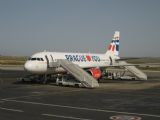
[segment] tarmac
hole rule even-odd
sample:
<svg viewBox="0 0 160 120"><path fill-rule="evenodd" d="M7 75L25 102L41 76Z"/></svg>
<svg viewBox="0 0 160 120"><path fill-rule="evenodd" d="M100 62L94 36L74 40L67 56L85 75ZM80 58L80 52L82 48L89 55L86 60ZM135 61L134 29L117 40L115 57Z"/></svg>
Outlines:
<svg viewBox="0 0 160 120"><path fill-rule="evenodd" d="M22 70L17 69L17 70L0 69L0 120L61 120L65 119L72 120L160 120L160 72L147 72L148 77L148 81L142 81L118 80L102 80L99 88L93 89L80 88L68 87L63 87L57 86L53 83L45 85L36 83L27 82L23 83L18 78L26 75L27 73Z"/></svg>

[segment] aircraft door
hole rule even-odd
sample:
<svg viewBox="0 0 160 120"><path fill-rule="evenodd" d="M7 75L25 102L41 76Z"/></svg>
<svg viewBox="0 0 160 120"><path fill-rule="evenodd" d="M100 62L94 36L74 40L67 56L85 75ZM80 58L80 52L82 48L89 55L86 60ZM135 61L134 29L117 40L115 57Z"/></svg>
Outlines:
<svg viewBox="0 0 160 120"><path fill-rule="evenodd" d="M111 56L109 57L110 61L110 65L113 65L113 60Z"/></svg>
<svg viewBox="0 0 160 120"><path fill-rule="evenodd" d="M51 55L50 56L53 63L54 61L53 56Z"/></svg>
<svg viewBox="0 0 160 120"><path fill-rule="evenodd" d="M47 68L49 68L49 59L47 55L45 55L46 60L47 64Z"/></svg>
<svg viewBox="0 0 160 120"><path fill-rule="evenodd" d="M52 63L53 62L57 62L57 58L56 60L52 55L50 55Z"/></svg>

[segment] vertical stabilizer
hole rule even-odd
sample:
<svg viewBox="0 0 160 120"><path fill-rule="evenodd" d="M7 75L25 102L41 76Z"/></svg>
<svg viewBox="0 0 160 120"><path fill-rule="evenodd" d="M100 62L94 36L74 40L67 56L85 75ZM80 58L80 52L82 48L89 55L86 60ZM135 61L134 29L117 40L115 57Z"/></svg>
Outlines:
<svg viewBox="0 0 160 120"><path fill-rule="evenodd" d="M107 53L108 55L114 57L112 56L116 57L119 57L119 46L120 32L119 31L115 31L113 38L107 49L106 55Z"/></svg>

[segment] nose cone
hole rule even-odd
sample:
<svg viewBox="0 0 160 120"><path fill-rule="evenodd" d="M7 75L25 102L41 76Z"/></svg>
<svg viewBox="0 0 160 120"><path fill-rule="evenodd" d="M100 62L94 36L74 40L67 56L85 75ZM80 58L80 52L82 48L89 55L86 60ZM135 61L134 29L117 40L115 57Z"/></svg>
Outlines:
<svg viewBox="0 0 160 120"><path fill-rule="evenodd" d="M29 72L33 72L34 71L34 67L32 63L28 61L27 61L24 66L24 69Z"/></svg>
<svg viewBox="0 0 160 120"><path fill-rule="evenodd" d="M48 65L44 64L34 61L27 61L24 66L24 69L29 72L35 74L43 74L47 72L47 66Z"/></svg>

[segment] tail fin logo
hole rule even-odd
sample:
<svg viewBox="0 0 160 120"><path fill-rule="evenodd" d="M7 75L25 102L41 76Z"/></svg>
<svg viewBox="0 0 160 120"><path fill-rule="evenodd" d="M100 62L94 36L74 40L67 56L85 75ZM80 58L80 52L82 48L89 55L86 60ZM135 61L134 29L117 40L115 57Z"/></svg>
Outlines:
<svg viewBox="0 0 160 120"><path fill-rule="evenodd" d="M108 47L108 51L110 51L115 55L119 55L119 44L120 32L119 31L115 31L115 33L111 42L109 46Z"/></svg>

